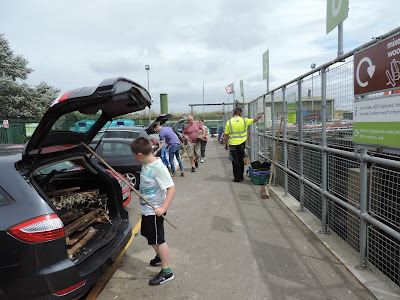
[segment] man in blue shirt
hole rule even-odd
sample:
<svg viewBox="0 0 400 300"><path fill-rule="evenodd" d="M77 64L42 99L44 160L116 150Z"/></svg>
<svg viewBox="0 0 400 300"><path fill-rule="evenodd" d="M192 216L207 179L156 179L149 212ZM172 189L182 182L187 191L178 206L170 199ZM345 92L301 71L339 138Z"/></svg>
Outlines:
<svg viewBox="0 0 400 300"><path fill-rule="evenodd" d="M181 176L184 176L184 170L182 162L180 156L179 152L180 148L180 140L176 135L171 128L167 127L163 127L158 123L154 123L152 127L156 132L159 132L160 136L161 146L153 153L155 157L160 150L164 147L165 143L168 145L169 155L169 161L171 165L172 178L176 178L176 172L174 164L174 156L177 160L181 171Z"/></svg>

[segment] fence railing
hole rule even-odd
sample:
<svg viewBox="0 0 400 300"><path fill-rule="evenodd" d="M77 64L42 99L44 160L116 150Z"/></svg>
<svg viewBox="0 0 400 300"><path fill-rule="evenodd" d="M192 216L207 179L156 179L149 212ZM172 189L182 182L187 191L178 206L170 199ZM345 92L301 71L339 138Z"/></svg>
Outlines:
<svg viewBox="0 0 400 300"><path fill-rule="evenodd" d="M400 32L400 27L390 32L274 89L245 105L249 117L253 118L260 112L270 111L271 120L267 120L264 113L264 122L252 127L250 131L250 141L247 146L251 160L272 161L279 125L280 117L284 120L278 148L273 182L283 188L286 194L291 194L299 203L300 212L309 211L321 220L321 234L332 233L338 236L348 248L358 253L359 259L358 269L371 268L387 279L392 286L400 291L400 148L385 149L353 142L352 110L355 98L353 82L354 74L354 54ZM368 95L368 99L384 96L382 92Z"/></svg>

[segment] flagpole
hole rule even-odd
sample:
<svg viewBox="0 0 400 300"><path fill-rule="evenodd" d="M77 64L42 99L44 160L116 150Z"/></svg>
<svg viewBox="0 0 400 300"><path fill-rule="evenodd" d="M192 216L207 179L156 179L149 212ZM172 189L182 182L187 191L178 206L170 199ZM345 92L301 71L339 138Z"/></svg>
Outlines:
<svg viewBox="0 0 400 300"><path fill-rule="evenodd" d="M231 109L234 109L235 105L235 88L233 91L233 108Z"/></svg>

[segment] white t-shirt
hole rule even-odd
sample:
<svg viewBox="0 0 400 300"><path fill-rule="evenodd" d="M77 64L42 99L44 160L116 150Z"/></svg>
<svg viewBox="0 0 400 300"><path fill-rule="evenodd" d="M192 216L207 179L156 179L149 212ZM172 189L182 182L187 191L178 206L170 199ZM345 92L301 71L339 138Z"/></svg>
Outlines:
<svg viewBox="0 0 400 300"><path fill-rule="evenodd" d="M155 162L148 164L143 164L142 167L140 177L140 193L156 208L161 206L164 202L168 188L174 185L173 181L166 166L162 162L162 161L159 157ZM154 210L142 199L140 199L141 209L142 215L155 215Z"/></svg>

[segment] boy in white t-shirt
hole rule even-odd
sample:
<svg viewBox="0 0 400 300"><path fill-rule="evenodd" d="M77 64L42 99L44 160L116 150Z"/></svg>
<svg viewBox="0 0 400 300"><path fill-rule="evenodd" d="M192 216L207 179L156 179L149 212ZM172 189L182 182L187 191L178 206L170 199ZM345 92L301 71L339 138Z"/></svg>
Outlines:
<svg viewBox="0 0 400 300"><path fill-rule="evenodd" d="M168 246L165 241L164 234L164 219L161 215L166 215L166 212L173 199L175 192L175 186L167 168L160 159L152 155L152 146L149 140L143 137L138 137L131 143L131 150L137 161L143 163L140 178L140 193L155 207L154 211L146 201L140 198L142 216L141 227L141 235L147 238L148 244L152 246L156 252L156 257L150 261L151 266L155 266L161 262L162 268L159 274L149 281L149 285L159 285L175 278L170 268L170 254Z"/></svg>

